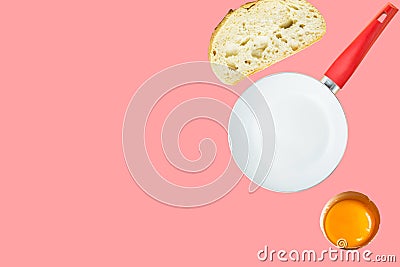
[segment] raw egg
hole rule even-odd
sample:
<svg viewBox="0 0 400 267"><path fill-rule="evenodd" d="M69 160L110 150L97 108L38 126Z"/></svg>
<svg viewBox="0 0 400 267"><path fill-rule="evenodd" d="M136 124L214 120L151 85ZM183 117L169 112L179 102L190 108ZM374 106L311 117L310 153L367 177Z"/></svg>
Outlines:
<svg viewBox="0 0 400 267"><path fill-rule="evenodd" d="M380 221L380 217L378 209L374 203L364 194L357 192L349 191L337 195L328 201L323 210L321 216L321 228L325 236L331 243L340 248L345 249L356 249L367 245L375 236L378 230Z"/></svg>

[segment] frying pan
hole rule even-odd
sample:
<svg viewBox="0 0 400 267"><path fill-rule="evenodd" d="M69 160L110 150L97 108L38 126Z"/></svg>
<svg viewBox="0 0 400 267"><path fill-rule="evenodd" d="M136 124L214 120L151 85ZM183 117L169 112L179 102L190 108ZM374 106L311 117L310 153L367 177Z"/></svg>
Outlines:
<svg viewBox="0 0 400 267"><path fill-rule="evenodd" d="M335 95L345 84L362 60L375 41L396 13L398 9L389 2L331 66L320 81L304 74L287 72L274 74L260 79L247 89L236 102L231 114L228 129L229 144L234 159L241 170L252 182L248 190L253 193L259 186L273 191L282 192L294 192L304 190L314 186L326 179L334 170L341 160L346 148L348 135L348 129L344 111ZM264 116L256 111L267 104L273 116ZM244 140L239 128L244 126L254 137ZM273 129L275 136L275 142L273 146L267 145L272 133L267 129ZM273 157L266 157L262 155L271 154L273 150ZM246 145L250 147L249 151L244 149ZM260 100L260 93L265 98ZM245 150L250 155L243 155Z"/></svg>

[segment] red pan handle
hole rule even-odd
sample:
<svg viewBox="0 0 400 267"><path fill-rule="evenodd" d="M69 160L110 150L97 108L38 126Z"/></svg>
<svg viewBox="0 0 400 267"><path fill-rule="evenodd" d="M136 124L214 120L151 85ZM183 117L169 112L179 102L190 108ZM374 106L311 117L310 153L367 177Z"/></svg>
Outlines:
<svg viewBox="0 0 400 267"><path fill-rule="evenodd" d="M393 4L387 3L386 5L352 43L342 53L335 61L326 72L325 75L338 85L341 89L351 76L376 40L381 33L394 16L398 10Z"/></svg>

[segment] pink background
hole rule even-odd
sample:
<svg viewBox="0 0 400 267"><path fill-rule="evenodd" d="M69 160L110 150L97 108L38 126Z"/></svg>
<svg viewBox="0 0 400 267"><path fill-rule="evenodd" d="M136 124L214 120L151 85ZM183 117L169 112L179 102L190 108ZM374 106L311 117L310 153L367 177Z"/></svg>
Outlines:
<svg viewBox="0 0 400 267"><path fill-rule="evenodd" d="M399 43L400 13L394 18L344 89L338 96L347 115L349 126L349 142L343 161L330 178L310 190L293 194L280 194L261 189L250 196L247 191L248 181L244 178L233 191L220 201L201 208L185 209L166 206L147 196L132 180L124 162L121 141L122 124L125 110L136 89L151 75L171 65L194 60L206 60L210 33L229 9L239 7L244 1L144 1L136 4L132 1L40 1L3 1L0 7L0 115L1 119L0 164L0 266L254 266L280 263L259 262L255 254L266 245L273 249L308 249L323 250L329 247L319 228L320 211L330 197L343 191L356 190L364 193L374 200L381 212L381 226L377 237L367 248L378 254L395 254L400 258L399 235L398 152L400 148L399 105ZM308 49L253 76L255 80L268 74L281 71L299 71L319 78L339 54L385 4L384 0L347 0L325 1L311 0L326 18L328 32L321 41ZM215 136L217 143L222 142L216 165L210 172L219 172L228 152L224 138L214 132L218 128L193 126L182 133L182 143L189 143L184 152L189 158L197 158L196 140L208 135ZM187 185L198 184L187 177L174 177ZM209 173L197 178L201 183L208 182L213 176ZM196 90L191 90L186 97L197 96ZM198 133L194 138L189 138L192 132ZM399 0L392 1L400 8ZM210 97L214 91L207 89Z"/></svg>

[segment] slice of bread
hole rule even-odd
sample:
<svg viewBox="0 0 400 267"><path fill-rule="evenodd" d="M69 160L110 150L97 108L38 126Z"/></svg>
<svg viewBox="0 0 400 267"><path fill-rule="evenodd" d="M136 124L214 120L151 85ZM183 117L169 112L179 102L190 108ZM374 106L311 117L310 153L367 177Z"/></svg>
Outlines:
<svg viewBox="0 0 400 267"><path fill-rule="evenodd" d="M247 3L235 10L230 10L214 31L211 38L209 48L209 61L216 64L211 64L214 71L219 79L226 84L234 84L240 81L244 77L264 69L269 66L290 56L309 46L320 39L326 33L326 25L323 17L316 8L304 0L261 0Z"/></svg>

